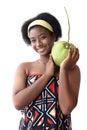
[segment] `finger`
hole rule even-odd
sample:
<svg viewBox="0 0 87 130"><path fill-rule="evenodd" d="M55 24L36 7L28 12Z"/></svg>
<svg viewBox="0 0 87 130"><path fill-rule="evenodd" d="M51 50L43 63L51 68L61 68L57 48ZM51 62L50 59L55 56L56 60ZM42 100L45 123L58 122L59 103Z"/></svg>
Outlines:
<svg viewBox="0 0 87 130"><path fill-rule="evenodd" d="M80 56L78 48L77 50L77 54L76 52L75 60L77 61L79 58Z"/></svg>
<svg viewBox="0 0 87 130"><path fill-rule="evenodd" d="M72 56L72 52L70 47L68 50L68 57L71 57Z"/></svg>
<svg viewBox="0 0 87 130"><path fill-rule="evenodd" d="M50 53L49 60L52 60L52 55Z"/></svg>
<svg viewBox="0 0 87 130"><path fill-rule="evenodd" d="M72 54L72 58L75 58L78 52L78 48L74 47L74 50Z"/></svg>

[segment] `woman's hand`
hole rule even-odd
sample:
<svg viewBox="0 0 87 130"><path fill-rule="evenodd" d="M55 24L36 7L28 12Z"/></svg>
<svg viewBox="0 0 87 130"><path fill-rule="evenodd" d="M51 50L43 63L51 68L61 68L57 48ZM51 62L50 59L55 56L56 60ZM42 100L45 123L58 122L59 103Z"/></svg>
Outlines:
<svg viewBox="0 0 87 130"><path fill-rule="evenodd" d="M50 76L50 77L54 75L55 66L53 61L51 55L50 55L49 59L46 65L46 67L45 74Z"/></svg>
<svg viewBox="0 0 87 130"><path fill-rule="evenodd" d="M74 47L74 52L72 53L70 48L69 47L68 55L62 63L61 62L60 68L63 67L64 69L68 69L68 70L73 68L76 64L77 60L78 62L79 56L79 52L78 48Z"/></svg>

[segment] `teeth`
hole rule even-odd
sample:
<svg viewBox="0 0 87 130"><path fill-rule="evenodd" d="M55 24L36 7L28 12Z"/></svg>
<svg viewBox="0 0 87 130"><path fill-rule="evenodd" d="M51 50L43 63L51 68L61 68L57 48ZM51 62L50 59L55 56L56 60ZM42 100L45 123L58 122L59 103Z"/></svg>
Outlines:
<svg viewBox="0 0 87 130"><path fill-rule="evenodd" d="M38 51L44 51L44 48L40 48L42 49L38 49Z"/></svg>

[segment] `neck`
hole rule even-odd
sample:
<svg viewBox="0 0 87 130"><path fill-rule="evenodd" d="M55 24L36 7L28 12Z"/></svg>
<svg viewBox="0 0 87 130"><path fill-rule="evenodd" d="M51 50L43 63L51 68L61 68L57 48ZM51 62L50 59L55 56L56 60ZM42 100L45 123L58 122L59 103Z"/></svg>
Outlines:
<svg viewBox="0 0 87 130"><path fill-rule="evenodd" d="M44 64L46 64L47 63L49 59L49 55L45 56L40 56L40 57L39 61Z"/></svg>

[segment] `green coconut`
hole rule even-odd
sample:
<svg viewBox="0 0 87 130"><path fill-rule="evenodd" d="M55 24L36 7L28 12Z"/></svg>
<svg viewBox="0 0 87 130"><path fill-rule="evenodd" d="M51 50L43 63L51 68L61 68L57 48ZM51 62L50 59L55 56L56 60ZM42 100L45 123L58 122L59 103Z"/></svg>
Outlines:
<svg viewBox="0 0 87 130"><path fill-rule="evenodd" d="M51 53L54 63L58 66L60 66L60 65L65 58L67 57L68 53L68 49L71 48L71 52L73 53L74 49L74 45L73 44L66 41L58 41L56 42L55 42L52 48Z"/></svg>
<svg viewBox="0 0 87 130"><path fill-rule="evenodd" d="M71 52L73 53L74 49L74 44L73 44L69 42L70 38L70 23L68 14L66 8L64 7L67 17L68 23L68 40L66 41L56 41L53 46L51 52L52 57L54 62L57 66L61 66L60 65L65 58L67 57L68 53L68 49L71 48Z"/></svg>

